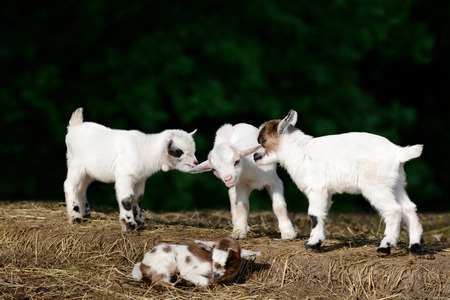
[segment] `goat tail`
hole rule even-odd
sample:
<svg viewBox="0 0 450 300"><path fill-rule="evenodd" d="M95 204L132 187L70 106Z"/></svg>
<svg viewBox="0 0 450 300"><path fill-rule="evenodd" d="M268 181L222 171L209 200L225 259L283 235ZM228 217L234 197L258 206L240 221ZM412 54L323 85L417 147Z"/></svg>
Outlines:
<svg viewBox="0 0 450 300"><path fill-rule="evenodd" d="M80 124L83 123L83 108L80 107L73 112L69 122L69 126L75 126Z"/></svg>
<svg viewBox="0 0 450 300"><path fill-rule="evenodd" d="M137 263L136 263L132 271L132 277L137 280L142 280L143 276L141 268L141 262Z"/></svg>
<svg viewBox="0 0 450 300"><path fill-rule="evenodd" d="M418 157L422 154L423 149L423 145L416 145L412 146L408 146L400 149L399 156L399 158L400 162L404 163L405 162Z"/></svg>

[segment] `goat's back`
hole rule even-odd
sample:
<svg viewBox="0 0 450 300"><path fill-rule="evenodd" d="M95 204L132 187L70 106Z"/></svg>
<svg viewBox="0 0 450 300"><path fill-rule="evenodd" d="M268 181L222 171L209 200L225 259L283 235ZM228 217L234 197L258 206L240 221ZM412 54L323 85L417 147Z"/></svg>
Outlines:
<svg viewBox="0 0 450 300"><path fill-rule="evenodd" d="M219 128L216 134L215 145L226 143L234 144L238 149L244 149L249 148L258 144L257 142L258 130L257 128L249 124L244 123L240 123L233 126L230 124L226 124Z"/></svg>

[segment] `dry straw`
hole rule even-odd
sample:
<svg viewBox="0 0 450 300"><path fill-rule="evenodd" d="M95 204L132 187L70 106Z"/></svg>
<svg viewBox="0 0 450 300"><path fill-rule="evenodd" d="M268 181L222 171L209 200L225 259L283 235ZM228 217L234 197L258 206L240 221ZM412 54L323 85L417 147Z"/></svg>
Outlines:
<svg viewBox="0 0 450 300"><path fill-rule="evenodd" d="M291 214L292 219L300 236L293 241L281 241L273 213L253 213L249 220L252 230L247 239L240 242L244 247L263 253L260 257L247 263L244 270L235 283L225 286L216 286L210 289L191 289L169 288L160 292L132 279L130 275L133 264L142 259L145 252L161 242L192 245L195 239L212 240L229 235L231 228L229 213L224 211L214 211L156 214L144 212L143 216L149 226L144 231L121 234L117 213L105 213L94 211L89 221L72 226L67 224L64 203L26 202L0 203L0 295L5 299L203 299L207 298L222 299L439 299L450 299L450 251L448 245L450 214L420 214L425 230L426 254L422 257L407 255L407 234L402 230L399 247L393 250L390 257L379 257L375 252L384 227L376 215L336 215L329 218L327 225L329 239L325 242L321 253L308 253L304 247L310 224L305 214Z"/></svg>

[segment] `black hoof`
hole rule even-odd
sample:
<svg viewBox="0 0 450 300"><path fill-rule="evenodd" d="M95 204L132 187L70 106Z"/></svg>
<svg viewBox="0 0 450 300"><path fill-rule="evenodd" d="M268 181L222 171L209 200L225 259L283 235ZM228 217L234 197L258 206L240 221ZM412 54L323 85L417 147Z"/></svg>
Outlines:
<svg viewBox="0 0 450 300"><path fill-rule="evenodd" d="M312 244L307 244L306 242L305 246L306 250L310 252L319 252L321 247L321 243L319 241L319 243L311 245Z"/></svg>
<svg viewBox="0 0 450 300"><path fill-rule="evenodd" d="M408 248L408 252L414 255L421 255L423 254L421 248L420 244L416 243L412 245Z"/></svg>
<svg viewBox="0 0 450 300"><path fill-rule="evenodd" d="M76 218L72 221L75 223L76 223L80 224L82 221L82 219L80 218Z"/></svg>
<svg viewBox="0 0 450 300"><path fill-rule="evenodd" d="M380 246L377 250L377 254L378 253L386 255L390 255L390 247L385 247L387 248L381 247Z"/></svg>

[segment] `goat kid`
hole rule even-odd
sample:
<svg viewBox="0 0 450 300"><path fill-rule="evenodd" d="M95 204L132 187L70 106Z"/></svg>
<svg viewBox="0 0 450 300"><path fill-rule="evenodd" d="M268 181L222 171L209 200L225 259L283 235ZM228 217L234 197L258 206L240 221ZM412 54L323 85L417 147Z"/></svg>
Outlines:
<svg viewBox="0 0 450 300"><path fill-rule="evenodd" d="M71 116L66 137L67 153L67 177L64 183L64 189L69 223L81 222L84 217L89 217L90 209L86 197L86 191L90 183L96 180L106 183L115 182L116 196L119 206L122 231L129 231L144 225L141 215L140 205L144 192L146 179L154 173L161 170L166 171L175 169L183 172L187 172L198 163L195 157L195 144L192 137L195 131L190 133L180 130L166 130L157 134L147 134L134 130L129 131L111 129L96 123L88 122L83 122L83 108L78 108Z"/></svg>
<svg viewBox="0 0 450 300"><path fill-rule="evenodd" d="M409 252L413 254L420 254L423 230L416 212L416 206L409 198L405 190L406 182L406 176L404 170L404 163L421 155L423 145L403 147L398 146L383 137L367 133L361 133L355 132L314 138L305 134L294 126L297 120L297 113L293 110L282 120L276 120L268 121L261 125L258 140L264 149L254 154L254 159L258 165L271 164L278 162L286 169L297 186L307 196L309 203L308 213L312 222L312 230L306 245L307 250L319 250L321 244L325 238L325 219L332 203L331 198L334 193L343 193L362 194L381 215L386 225L384 236L377 251L383 254L390 254L390 246L396 246L402 219L406 223L409 233Z"/></svg>
<svg viewBox="0 0 450 300"><path fill-rule="evenodd" d="M222 238L215 242L203 241L195 241L199 246L192 247L183 245L178 245L160 244L145 254L143 260L135 265L132 271L132 277L137 280L141 280L158 288L166 286L191 286L195 285L205 287L215 283L228 283L235 279L241 270L243 265L243 259L251 259L260 255L260 253L242 249L238 242L231 238Z"/></svg>
<svg viewBox="0 0 450 300"><path fill-rule="evenodd" d="M264 166L256 164L250 155L261 147L257 143L258 129L252 125L241 123L236 125L225 124L217 130L214 146L209 155L206 161L191 169L189 173L199 173L209 171L213 171L216 177L222 180L229 189L229 195L233 227L233 232L231 237L238 239L242 239L246 237L248 229L249 197L252 190L266 188L272 200L273 209L278 221L282 239L291 239L295 238L297 234L288 216L285 201L283 194L283 184L276 172L276 164Z"/></svg>

